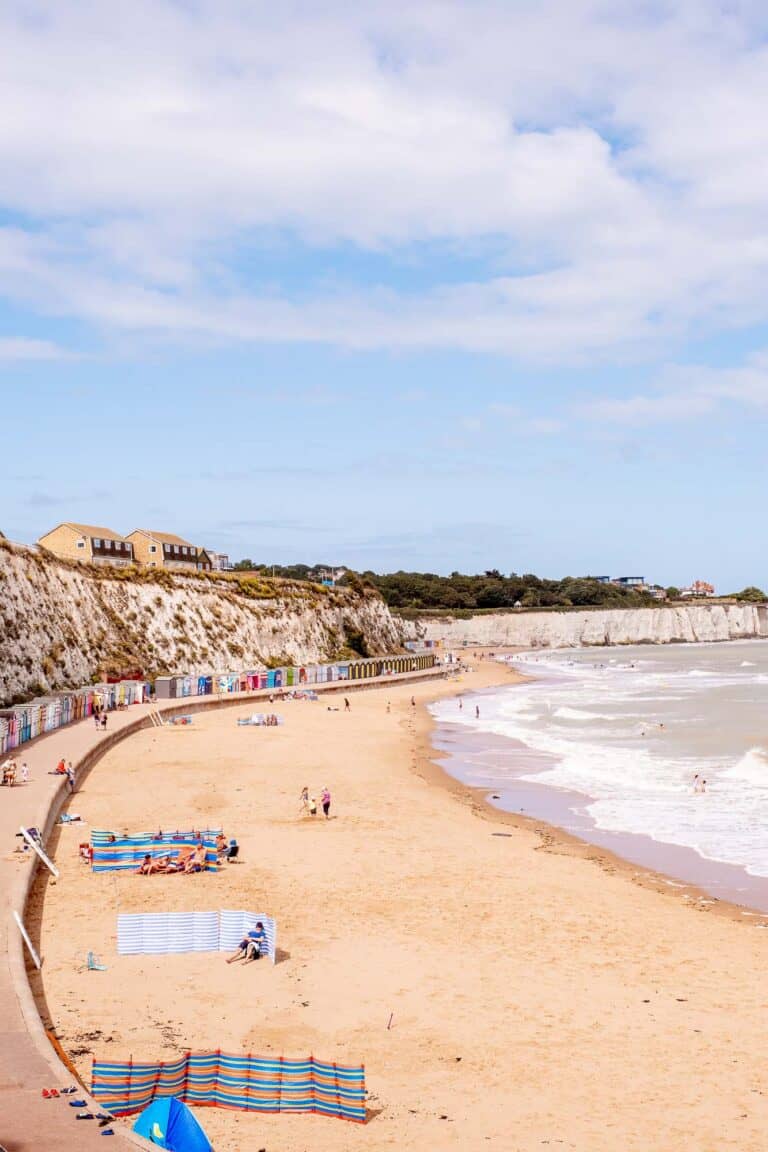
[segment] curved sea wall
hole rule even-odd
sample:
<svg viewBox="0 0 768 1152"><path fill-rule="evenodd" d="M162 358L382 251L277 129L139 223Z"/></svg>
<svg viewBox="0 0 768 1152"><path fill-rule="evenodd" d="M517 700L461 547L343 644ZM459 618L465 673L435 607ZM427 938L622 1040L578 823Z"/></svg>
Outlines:
<svg viewBox="0 0 768 1152"><path fill-rule="evenodd" d="M721 641L750 638L768 638L768 605L746 605L697 604L643 609L596 610L552 612L515 612L479 615L464 619L446 617L421 619L416 622L418 637L455 646L467 644L532 648L570 648L574 647Z"/></svg>

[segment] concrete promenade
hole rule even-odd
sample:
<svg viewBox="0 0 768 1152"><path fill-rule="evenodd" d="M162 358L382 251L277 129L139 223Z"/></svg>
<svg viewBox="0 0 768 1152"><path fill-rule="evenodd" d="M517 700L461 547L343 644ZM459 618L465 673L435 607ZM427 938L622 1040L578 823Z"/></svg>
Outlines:
<svg viewBox="0 0 768 1152"><path fill-rule="evenodd" d="M97 731L90 717L37 738L12 752L19 766L25 760L30 770L30 783L0 790L0 908L3 916L0 938L0 1145L11 1152L52 1152L103 1148L105 1142L95 1121L77 1121L66 1096L50 1100L41 1097L45 1087L60 1088L75 1083L71 1074L58 1058L45 1033L27 980L25 948L12 914L15 909L22 918L37 866L44 867L33 851L14 853L20 826L40 828L45 843L68 793L65 778L50 774L62 756L76 768L79 783L111 746L151 723L148 713L155 708L167 715L191 713L268 699L270 690L164 701L156 705L139 704L109 713L107 733ZM439 678L445 674L441 668L365 680L306 686L321 693L347 694L385 684ZM148 1148L152 1146L130 1132L125 1124L116 1121L113 1142ZM97 1111L88 1095L69 1097L88 1099L90 1110Z"/></svg>

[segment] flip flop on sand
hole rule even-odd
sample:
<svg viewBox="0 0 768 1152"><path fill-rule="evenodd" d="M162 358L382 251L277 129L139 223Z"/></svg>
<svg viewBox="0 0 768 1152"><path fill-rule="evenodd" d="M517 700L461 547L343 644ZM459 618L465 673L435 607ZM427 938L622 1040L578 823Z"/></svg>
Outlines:
<svg viewBox="0 0 768 1152"><path fill-rule="evenodd" d="M43 1098L55 1098L59 1096L58 1090L46 1088L42 1090L42 1094Z"/></svg>
<svg viewBox="0 0 768 1152"><path fill-rule="evenodd" d="M77 1092L77 1087L75 1086L64 1088L60 1090L62 1095L69 1094L73 1094Z"/></svg>
<svg viewBox="0 0 768 1152"><path fill-rule="evenodd" d="M74 1100L68 1102L70 1107L77 1108L83 1108L87 1107L87 1102L84 1100Z"/></svg>
<svg viewBox="0 0 768 1152"><path fill-rule="evenodd" d="M75 1119L82 1120L91 1120L95 1118L94 1114L89 1112L83 1113L78 1113Z"/></svg>
<svg viewBox="0 0 768 1152"><path fill-rule="evenodd" d="M99 1135L106 1136L110 1136L114 1135L114 1130L110 1128L103 1128Z"/></svg>

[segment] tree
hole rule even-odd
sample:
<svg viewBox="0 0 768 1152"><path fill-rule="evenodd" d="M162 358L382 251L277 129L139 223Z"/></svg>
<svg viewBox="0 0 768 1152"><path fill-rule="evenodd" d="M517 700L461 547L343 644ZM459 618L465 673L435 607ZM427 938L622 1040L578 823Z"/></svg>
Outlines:
<svg viewBox="0 0 768 1152"><path fill-rule="evenodd" d="M257 567L252 560L248 558L239 561L233 565L233 570L239 571L248 570L252 570Z"/></svg>
<svg viewBox="0 0 768 1152"><path fill-rule="evenodd" d="M740 601L755 603L765 602L767 598L766 595L760 588L753 586L748 586L738 593L736 593L734 598Z"/></svg>
<svg viewBox="0 0 768 1152"><path fill-rule="evenodd" d="M667 597L670 599L680 599L680 589L675 586L670 586L666 588Z"/></svg>

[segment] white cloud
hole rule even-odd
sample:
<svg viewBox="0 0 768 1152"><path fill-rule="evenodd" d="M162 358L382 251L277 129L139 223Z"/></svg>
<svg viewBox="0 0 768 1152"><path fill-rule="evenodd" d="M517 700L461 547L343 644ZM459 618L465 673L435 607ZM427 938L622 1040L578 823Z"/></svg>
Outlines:
<svg viewBox="0 0 768 1152"><path fill-rule="evenodd" d="M19 338L0 338L0 362L34 360L54 360L68 358L72 355L65 349L50 341Z"/></svg>
<svg viewBox="0 0 768 1152"><path fill-rule="evenodd" d="M45 313L81 318L111 331L226 341L322 341L354 347L460 347L556 361L656 355L704 326L712 331L768 321L768 176L765 168L768 16L747 0L725 7L717 0L658 0L653 5L585 0L420 2L407 9L378 0L349 5L199 0L194 6L151 0L127 4L42 0L33 8L12 0L0 11L0 204L17 219L0 237L0 292ZM385 257L434 240L449 241L458 260L480 240L492 241L493 262L463 282L433 280L416 295L354 281L329 288L336 244ZM262 271L260 253L276 234L327 250L323 272L296 291L281 285L274 260Z"/></svg>
<svg viewBox="0 0 768 1152"><path fill-rule="evenodd" d="M595 423L634 426L691 420L712 413L732 403L754 409L768 409L768 350L754 354L744 365L725 369L718 369L700 365L671 365L657 377L648 391L627 397L610 398L602 397L576 405L574 415Z"/></svg>

